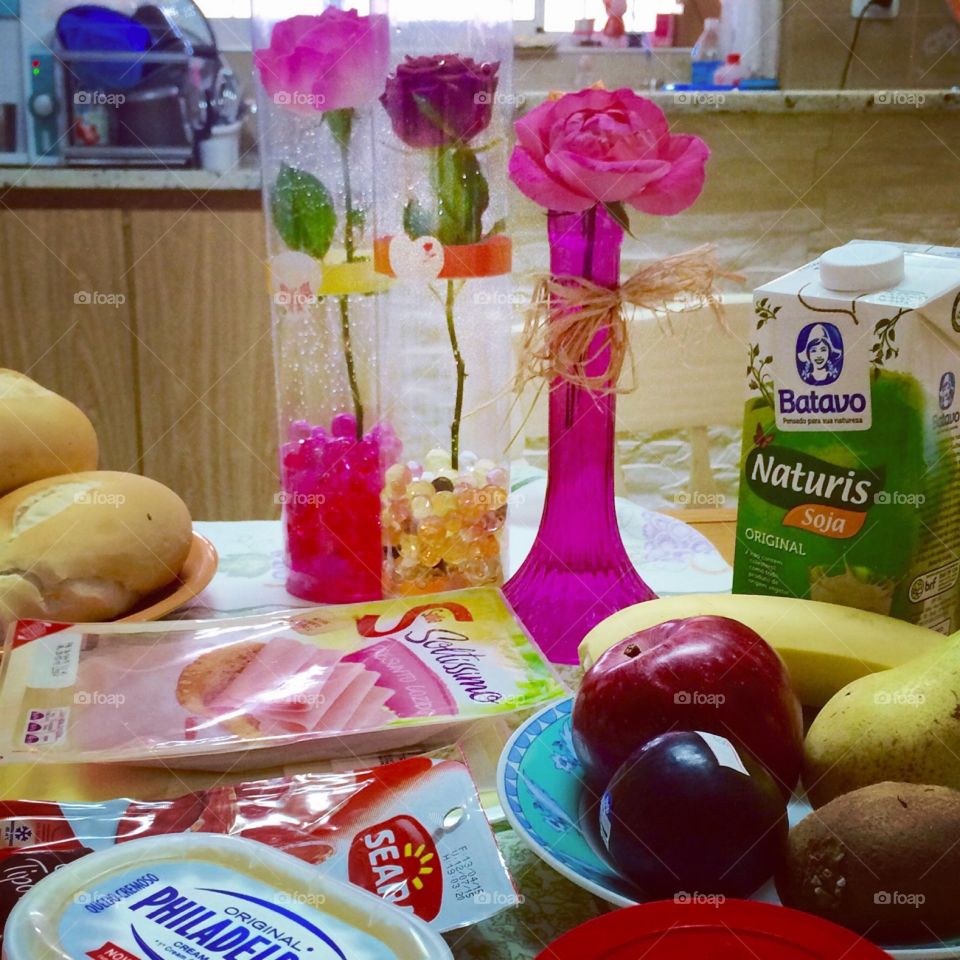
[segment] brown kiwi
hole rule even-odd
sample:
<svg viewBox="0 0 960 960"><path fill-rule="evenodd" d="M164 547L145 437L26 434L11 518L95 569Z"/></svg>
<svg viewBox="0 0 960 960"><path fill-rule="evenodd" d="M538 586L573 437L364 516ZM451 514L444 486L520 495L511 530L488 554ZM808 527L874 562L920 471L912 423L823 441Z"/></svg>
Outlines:
<svg viewBox="0 0 960 960"><path fill-rule="evenodd" d="M809 815L790 831L787 858L775 881L783 904L829 919L886 945L923 943L960 937L960 911L956 895L960 882L960 792L941 786L883 782L843 794Z"/></svg>

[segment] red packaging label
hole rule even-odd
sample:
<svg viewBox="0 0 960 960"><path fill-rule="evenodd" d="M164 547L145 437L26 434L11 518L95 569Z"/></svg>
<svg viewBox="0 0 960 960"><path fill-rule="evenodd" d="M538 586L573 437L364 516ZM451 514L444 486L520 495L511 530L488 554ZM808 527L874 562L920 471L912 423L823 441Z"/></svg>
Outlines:
<svg viewBox="0 0 960 960"><path fill-rule="evenodd" d="M132 954L127 950L108 941L101 947L86 954L93 960L140 960L140 958Z"/></svg>
<svg viewBox="0 0 960 960"><path fill-rule="evenodd" d="M94 849L153 835L202 832L239 836L263 843L314 865L323 864L327 875L355 883L443 930L478 922L510 903L513 890L480 804L473 781L463 763L415 756L367 769L338 773L306 774L215 787L166 801L115 800L98 803L59 804L33 801L0 801L0 929L16 901L53 869ZM444 828L445 820L454 809L462 812L455 828ZM115 960L98 952L95 960Z"/></svg>
<svg viewBox="0 0 960 960"><path fill-rule="evenodd" d="M434 841L424 827L412 816L399 816L368 828L357 834L351 845L348 860L349 879L397 906L411 910L418 916L428 921L434 919L440 911L443 892L443 874Z"/></svg>

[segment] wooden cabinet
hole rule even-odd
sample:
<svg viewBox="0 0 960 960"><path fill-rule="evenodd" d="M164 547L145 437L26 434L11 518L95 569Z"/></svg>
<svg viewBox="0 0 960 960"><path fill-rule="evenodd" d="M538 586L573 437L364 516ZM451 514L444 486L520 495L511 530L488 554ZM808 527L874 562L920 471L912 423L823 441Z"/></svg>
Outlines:
<svg viewBox="0 0 960 960"><path fill-rule="evenodd" d="M278 515L273 493L278 489L270 316L264 265L264 231L258 192L228 194L17 191L0 200L0 365L21 370L80 405L94 421L101 443L101 468L144 472L179 491L197 519L267 518Z"/></svg>

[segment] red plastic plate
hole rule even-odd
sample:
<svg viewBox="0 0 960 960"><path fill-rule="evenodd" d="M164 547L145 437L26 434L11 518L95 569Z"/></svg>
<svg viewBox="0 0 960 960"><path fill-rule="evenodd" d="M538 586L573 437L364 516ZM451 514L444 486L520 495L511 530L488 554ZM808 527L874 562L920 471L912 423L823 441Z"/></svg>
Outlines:
<svg viewBox="0 0 960 960"><path fill-rule="evenodd" d="M539 954L537 960L676 960L683 958L702 960L742 960L755 957L764 960L890 960L887 953L846 929L803 912L765 903L729 899L709 902L653 902L615 911L584 924L561 937Z"/></svg>

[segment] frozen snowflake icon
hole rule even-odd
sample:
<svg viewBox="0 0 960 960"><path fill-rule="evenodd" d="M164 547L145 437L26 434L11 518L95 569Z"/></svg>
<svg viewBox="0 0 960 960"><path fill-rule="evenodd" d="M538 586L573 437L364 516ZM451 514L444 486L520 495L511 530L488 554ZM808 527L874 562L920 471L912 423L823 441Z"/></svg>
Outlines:
<svg viewBox="0 0 960 960"><path fill-rule="evenodd" d="M30 841L33 837L33 831L29 826L22 824L8 824L3 832L7 846Z"/></svg>

